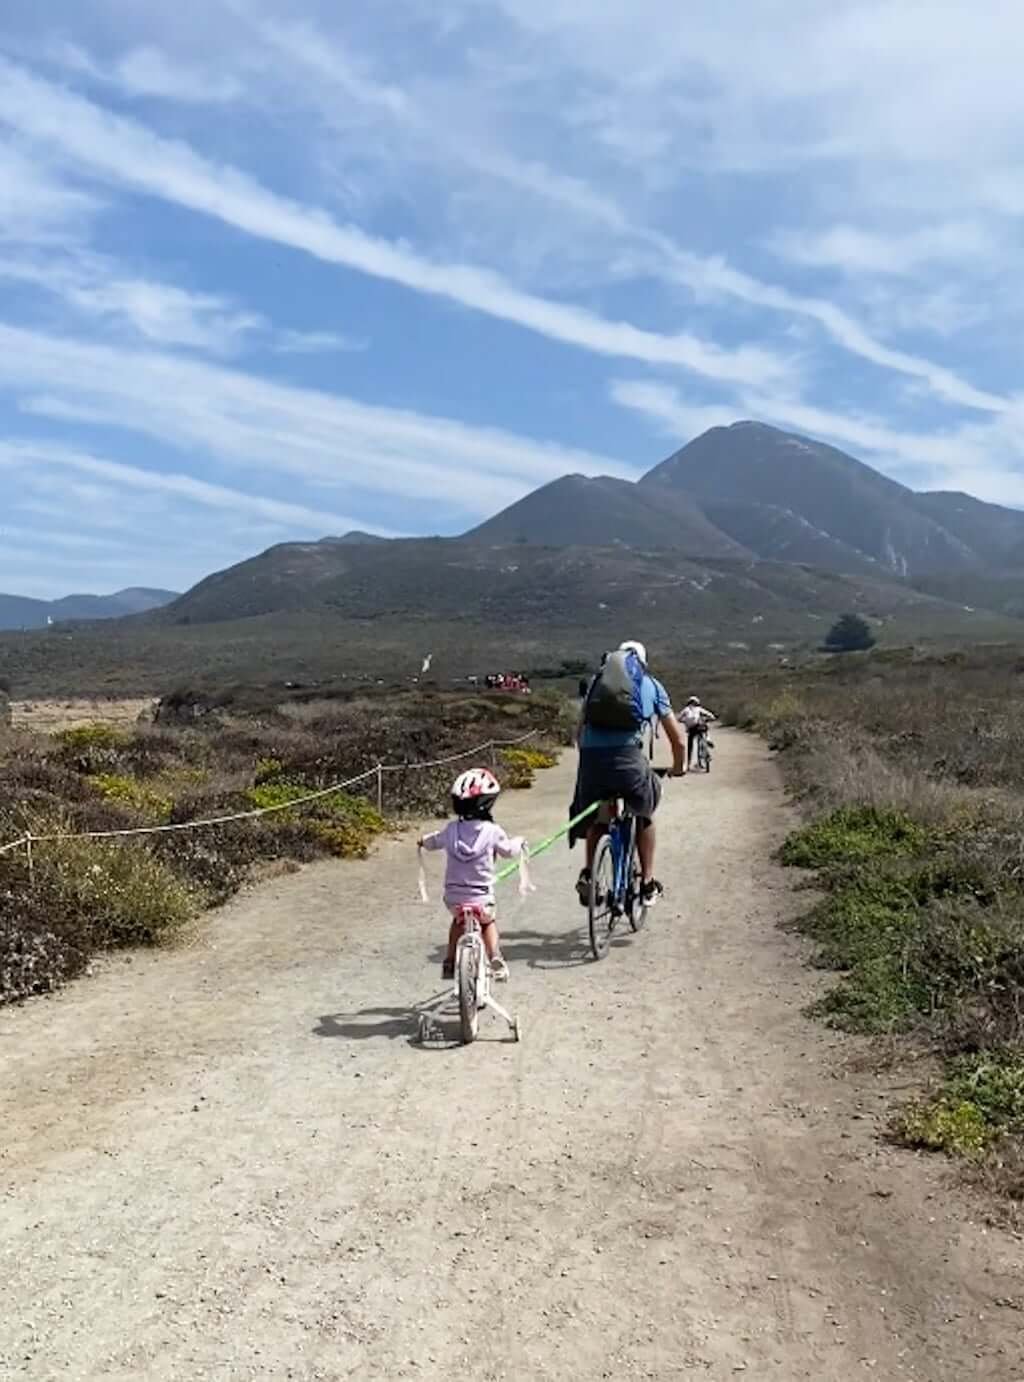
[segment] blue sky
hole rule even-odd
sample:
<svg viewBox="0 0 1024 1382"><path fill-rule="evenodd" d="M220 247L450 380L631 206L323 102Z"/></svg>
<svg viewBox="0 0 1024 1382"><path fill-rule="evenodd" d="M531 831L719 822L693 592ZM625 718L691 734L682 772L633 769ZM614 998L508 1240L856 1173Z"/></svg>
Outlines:
<svg viewBox="0 0 1024 1382"><path fill-rule="evenodd" d="M751 416L828 439L916 488L954 488L1024 506L1024 414L1019 390L1022 292L1024 10L997 0L832 0L690 0L390 0L386 6L311 0L179 0L167 7L122 0L51 0L44 6L6 6L0 29L0 590L43 596L140 584L180 587L274 542L360 528L396 533L457 532L566 470L635 476L709 425Z"/></svg>

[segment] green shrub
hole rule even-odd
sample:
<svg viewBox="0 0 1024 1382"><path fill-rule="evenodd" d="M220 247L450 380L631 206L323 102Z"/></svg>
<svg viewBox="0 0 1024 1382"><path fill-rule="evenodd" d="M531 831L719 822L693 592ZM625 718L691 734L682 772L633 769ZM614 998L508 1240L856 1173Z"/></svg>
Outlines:
<svg viewBox="0 0 1024 1382"><path fill-rule="evenodd" d="M76 725L57 732L54 737L64 747L72 752L83 753L92 750L116 749L124 747L130 740L130 734L124 730L103 722Z"/></svg>
<svg viewBox="0 0 1024 1382"><path fill-rule="evenodd" d="M1003 996L1020 986L1024 946L1024 910L1017 894L988 892L970 871L941 855L927 858L878 859L824 876L827 893L796 928L817 942L815 961L821 966L846 972L835 988L813 1006L811 1011L844 1030L871 1032L903 1030L926 1021L948 1033L965 1033L970 1025L1004 1040L1014 1040L1018 1030L1017 1008L1006 1008Z"/></svg>
<svg viewBox="0 0 1024 1382"><path fill-rule="evenodd" d="M531 769L542 770L553 768L557 763L557 755L541 748L527 748L510 748L503 750L502 757L507 763L520 763Z"/></svg>
<svg viewBox="0 0 1024 1382"><path fill-rule="evenodd" d="M533 785L535 770L553 767L557 761L557 756L547 751L536 748L507 748L500 751L500 775L503 787L510 789L526 789Z"/></svg>
<svg viewBox="0 0 1024 1382"><path fill-rule="evenodd" d="M113 771L121 766L125 750L130 742L131 735L124 730L107 724L99 723L75 726L59 732L55 735L61 759L69 766L84 775Z"/></svg>
<svg viewBox="0 0 1024 1382"><path fill-rule="evenodd" d="M65 932L73 933L83 952L127 946L160 944L172 940L195 912L195 900L189 889L143 844L137 841L113 841L66 837L40 841L34 849L34 879L30 881L22 858L7 871L13 894L46 911ZM63 836L71 824L64 818L31 821L34 834Z"/></svg>
<svg viewBox="0 0 1024 1382"><path fill-rule="evenodd" d="M955 1101L944 1098L912 1107L905 1112L897 1124L898 1136L909 1145L975 1159L983 1154L994 1137L979 1109L969 1101Z"/></svg>
<svg viewBox="0 0 1024 1382"><path fill-rule="evenodd" d="M848 806L837 810L790 835L782 847L780 858L785 865L812 869L862 862L880 857L918 853L928 842L927 832L903 812L867 806Z"/></svg>
<svg viewBox="0 0 1024 1382"><path fill-rule="evenodd" d="M104 773L88 775L87 780L105 799L131 809L155 824L169 822L174 804L172 798L133 778L118 774Z"/></svg>
<svg viewBox="0 0 1024 1382"><path fill-rule="evenodd" d="M1007 1135L1024 1133L1024 1053L1016 1051L978 1053L952 1062L940 1093L931 1100L913 1105L900 1116L896 1123L897 1134L908 1144L977 1159L994 1143Z"/></svg>
<svg viewBox="0 0 1024 1382"><path fill-rule="evenodd" d="M283 782L273 782L254 787L247 794L248 802L257 809L275 808L277 815L266 820L289 828L298 834L304 833L328 852L341 857L366 857L372 840L386 828L385 820L365 799L352 796L342 791L332 792L294 810L287 809L291 803L299 802L310 794L311 788L299 784Z"/></svg>

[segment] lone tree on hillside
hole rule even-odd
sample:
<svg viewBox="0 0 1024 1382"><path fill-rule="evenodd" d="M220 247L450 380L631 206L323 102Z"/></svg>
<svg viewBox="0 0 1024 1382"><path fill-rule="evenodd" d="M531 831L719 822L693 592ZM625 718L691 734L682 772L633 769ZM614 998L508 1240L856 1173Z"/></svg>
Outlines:
<svg viewBox="0 0 1024 1382"><path fill-rule="evenodd" d="M824 646L827 651L836 653L868 650L875 645L876 641L867 622L861 617L851 612L841 616L833 626L826 637Z"/></svg>

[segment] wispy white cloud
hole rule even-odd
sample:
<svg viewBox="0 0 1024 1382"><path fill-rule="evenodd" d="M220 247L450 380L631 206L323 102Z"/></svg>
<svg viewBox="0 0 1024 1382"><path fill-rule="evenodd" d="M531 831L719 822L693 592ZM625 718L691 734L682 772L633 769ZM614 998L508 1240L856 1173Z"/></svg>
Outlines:
<svg viewBox="0 0 1024 1382"><path fill-rule="evenodd" d="M764 385L792 378L792 364L767 350L749 346L727 349L688 333L665 334L604 317L569 303L544 299L518 289L497 273L469 265L432 262L399 245L369 235L356 227L339 225L325 212L276 195L233 167L216 167L182 143L164 139L137 122L113 114L0 59L0 119L97 175L147 192L214 217L251 234L422 293L442 297L564 343L603 355L679 367L715 381Z"/></svg>
<svg viewBox="0 0 1024 1382"><path fill-rule="evenodd" d="M299 528L308 532L345 531L357 525L352 517L205 482L185 473L149 470L112 461L60 445L29 440L10 439L0 443L0 466L9 470L24 467L47 467L71 471L103 482L107 491L78 491L78 500L118 499L120 492L126 489L173 497L194 505L267 520L283 528Z"/></svg>
<svg viewBox="0 0 1024 1382"><path fill-rule="evenodd" d="M260 315L238 311L221 296L191 292L171 284L120 275L118 267L102 257L79 251L51 252L45 256L33 253L0 253L0 280L23 284L58 297L82 316L128 327L146 341L157 344L192 347L226 355L237 349L246 338L265 325Z"/></svg>
<svg viewBox="0 0 1024 1382"><path fill-rule="evenodd" d="M109 65L98 63L83 47L62 41L49 47L46 54L66 70L86 76L98 84L110 87L128 97L165 99L172 102L202 105L214 105L238 100L246 88L238 77L220 70L172 61L160 49L149 46L132 48Z"/></svg>
<svg viewBox="0 0 1024 1382"><path fill-rule="evenodd" d="M351 124L351 106L380 115L410 139L406 156L432 164L442 176L451 176L453 162L492 188L496 181L606 233L621 258L622 248L633 247L626 272L686 287L698 303L734 303L813 323L837 346L881 369L918 380L946 401L986 411L1000 411L1005 401L932 360L889 346L865 323L837 303L762 280L731 265L723 255L707 256L685 250L670 236L627 214L615 197L593 190L584 179L548 167L542 159L517 157L481 131L480 111L456 118L433 90L422 100L355 68L349 55L326 35L303 24L261 24L258 31L280 59L293 64L297 75L291 89L312 100L342 133ZM937 258L978 257L993 246L990 235L981 224L957 222L886 237L841 227L822 231L780 232L772 239L778 252L801 264L895 273ZM600 261L606 274L609 254L607 244ZM609 17L591 16L598 28ZM531 234L537 234L536 219L530 218Z"/></svg>
<svg viewBox="0 0 1024 1382"><path fill-rule="evenodd" d="M399 409L378 408L314 390L290 387L259 377L176 356L117 349L0 325L0 389L20 396L22 409L37 416L133 431L193 455L196 450L244 472L294 476L327 492L357 488L377 495L399 494L479 517L521 496L526 489L568 472L627 474L631 472L609 457Z"/></svg>
<svg viewBox="0 0 1024 1382"><path fill-rule="evenodd" d="M72 244L55 245L44 254L17 248L5 253L0 246L0 280L28 285L45 294L58 297L78 315L110 326L116 332L123 330L152 345L183 347L226 356L262 346L280 354L313 354L364 350L367 343L336 332L276 328L260 313L244 310L223 295L188 290L171 283L127 274L118 263Z"/></svg>
<svg viewBox="0 0 1024 1382"><path fill-rule="evenodd" d="M99 200L93 195L68 185L66 180L13 143L0 141L0 186L3 190L3 201L0 210L0 245L22 240L37 244L44 244L73 232L77 233L99 208Z"/></svg>
<svg viewBox="0 0 1024 1382"><path fill-rule="evenodd" d="M993 256L1004 252L990 226L967 220L922 226L906 231L879 232L848 225L836 225L821 229L778 230L770 239L770 245L779 256L799 265L833 269L849 275L905 276L937 264L956 265L961 271L965 264L989 265Z"/></svg>
<svg viewBox="0 0 1024 1382"><path fill-rule="evenodd" d="M326 331L302 331L291 329L278 329L273 335L272 347L277 353L285 355L302 355L318 353L353 352L361 352L367 348L367 341L339 333Z"/></svg>

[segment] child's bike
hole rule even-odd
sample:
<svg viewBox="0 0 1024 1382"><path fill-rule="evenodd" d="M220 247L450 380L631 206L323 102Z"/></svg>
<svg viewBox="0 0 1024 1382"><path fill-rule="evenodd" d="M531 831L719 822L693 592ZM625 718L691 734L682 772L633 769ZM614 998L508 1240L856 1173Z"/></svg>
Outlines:
<svg viewBox="0 0 1024 1382"><path fill-rule="evenodd" d="M697 736L696 763L697 768L707 773L711 772L711 750L713 746L706 731Z"/></svg>
<svg viewBox="0 0 1024 1382"><path fill-rule="evenodd" d="M521 1040L521 1025L518 1017L514 1017L493 998L491 991L491 972L482 937L483 910L477 905L466 905L455 914L455 921L461 925L462 931L456 947L455 966L455 994L458 1003L462 1044L471 1044L478 1036L480 1011L489 1007L507 1022L515 1042ZM421 1015L419 1024L421 1041L428 1038L431 1025L427 1015Z"/></svg>
<svg viewBox="0 0 1024 1382"><path fill-rule="evenodd" d="M588 903L588 920L591 949L595 959L600 960L607 955L615 929L625 918L634 934L642 930L647 918L648 904L643 900L642 873L638 854L636 818L622 800L606 803L604 810L610 815L607 831L598 844L592 867ZM665 777L668 770L656 769L658 777Z"/></svg>

